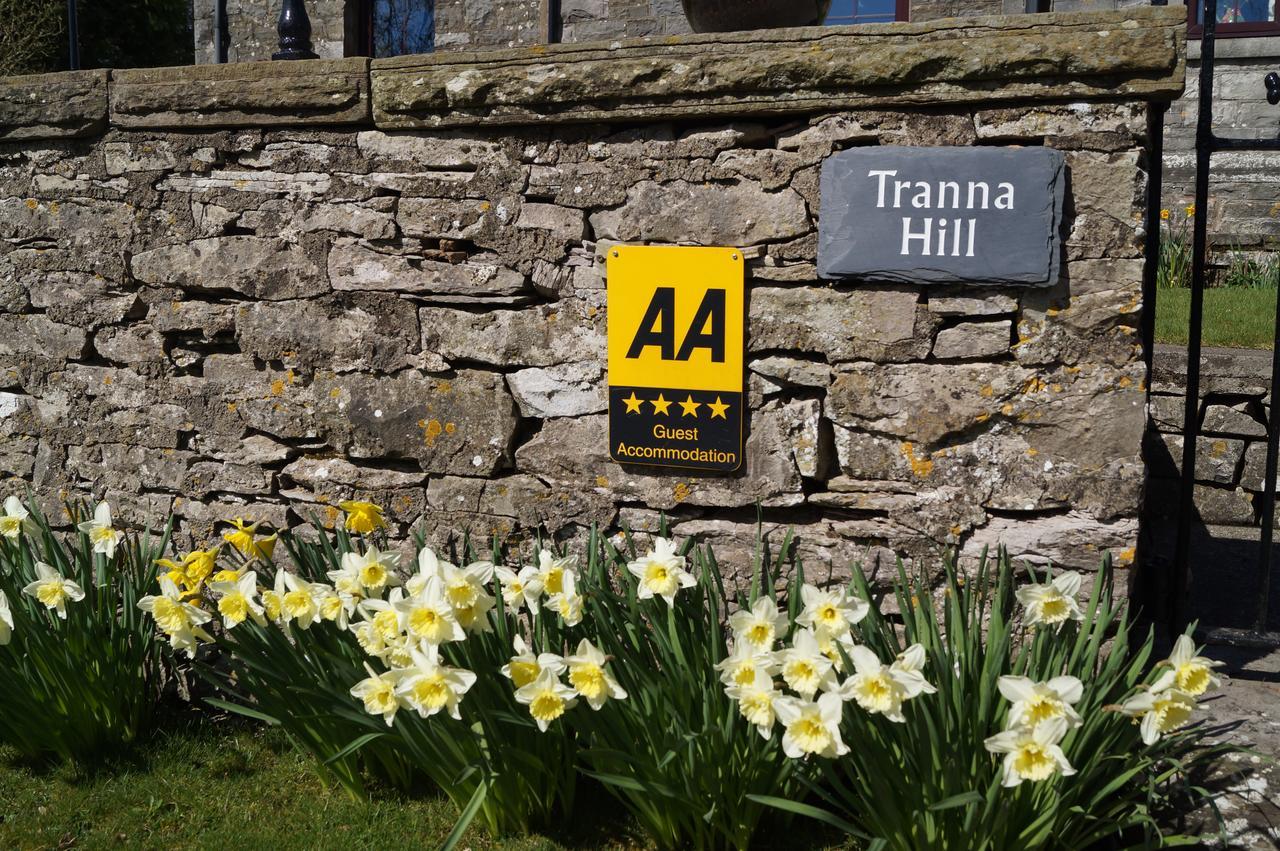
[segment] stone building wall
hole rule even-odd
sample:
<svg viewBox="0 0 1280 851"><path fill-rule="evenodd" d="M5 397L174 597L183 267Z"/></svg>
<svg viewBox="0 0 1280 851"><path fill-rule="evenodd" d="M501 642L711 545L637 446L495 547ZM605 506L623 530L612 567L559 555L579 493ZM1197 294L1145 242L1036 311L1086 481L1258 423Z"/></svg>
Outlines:
<svg viewBox="0 0 1280 851"><path fill-rule="evenodd" d="M384 504L401 532L423 514L432 540L465 526L479 532L580 532L586 525L651 527L665 511L680 535L702 534L744 567L760 509L767 530L794 528L811 569L926 555L953 545L972 555L1001 542L1028 557L1092 569L1104 548L1132 559L1143 476L1144 378L1139 339L1145 102L1178 95L1183 69L1179 22L1163 9L1123 22L1116 14L1048 16L1031 32L1020 19L899 25L862 34L794 30L763 45L754 36L674 37L652 44L447 54L373 62L349 60L67 74L0 81L0 477L7 492L33 485L44 501L89 494L113 500L130 519L177 512L185 533L204 541L217 521L240 514L284 526L359 494ZM1065 152L1069 181L1061 281L1047 289L833 283L815 277L819 166L836 149L875 145L1050 145ZM749 420L745 467L738 476L698 477L612 463L604 437L606 247L616 242L734 244L749 257Z"/></svg>

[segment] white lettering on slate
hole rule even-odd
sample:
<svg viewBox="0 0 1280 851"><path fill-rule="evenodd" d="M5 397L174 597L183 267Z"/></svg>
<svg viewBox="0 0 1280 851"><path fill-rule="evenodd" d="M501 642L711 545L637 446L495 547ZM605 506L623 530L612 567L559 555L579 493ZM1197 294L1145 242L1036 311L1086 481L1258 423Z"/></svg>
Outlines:
<svg viewBox="0 0 1280 851"><path fill-rule="evenodd" d="M997 210L1013 211L1015 190L1012 183L1002 182L997 184L995 198L991 199L991 187L986 181L966 181L963 192L961 181L949 180L937 181L935 197L934 184L925 181L893 180L891 208L902 209L905 193L912 208L924 210L989 209L989 203ZM922 217L918 228L913 217L903 216L900 255L911 256L913 244L920 256L975 256L976 218ZM877 178L877 208L885 209L889 202L887 195L888 178L897 178L896 170L868 170L868 178Z"/></svg>

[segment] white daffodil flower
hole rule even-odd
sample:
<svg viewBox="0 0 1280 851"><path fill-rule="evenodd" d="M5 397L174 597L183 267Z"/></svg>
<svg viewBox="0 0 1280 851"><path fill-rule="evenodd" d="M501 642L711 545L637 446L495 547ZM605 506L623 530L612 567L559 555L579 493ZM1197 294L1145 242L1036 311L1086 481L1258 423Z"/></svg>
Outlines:
<svg viewBox="0 0 1280 851"><path fill-rule="evenodd" d="M924 679L923 668L927 658L926 651L921 644L917 643L910 646L898 654L894 662L890 666L890 672L894 679L903 685L913 697L919 694L933 694L938 690Z"/></svg>
<svg viewBox="0 0 1280 851"><path fill-rule="evenodd" d="M386 639L372 621L365 621L353 624L349 627L355 636L360 647L368 656L379 658L386 648Z"/></svg>
<svg viewBox="0 0 1280 851"><path fill-rule="evenodd" d="M6 645L10 643L15 625L8 598L3 591L0 591L0 646Z"/></svg>
<svg viewBox="0 0 1280 851"><path fill-rule="evenodd" d="M337 570L330 571L326 573L327 578L332 582L336 591L341 595L349 596L358 601L366 597L365 589L360 580L360 568L347 560L347 556L352 554L343 554L343 561L344 566Z"/></svg>
<svg viewBox="0 0 1280 851"><path fill-rule="evenodd" d="M1059 717L1044 721L1034 728L1023 726L1007 730L985 740L985 749L996 754L1005 754L1002 769L1002 786L1015 787L1024 781L1036 782L1048 779L1058 774L1068 776L1075 773L1059 743L1067 732L1068 724L1066 718Z"/></svg>
<svg viewBox="0 0 1280 851"><path fill-rule="evenodd" d="M319 616L321 620L333 623L340 629L345 630L349 627L350 617L354 613L356 606L356 598L338 592L335 588L325 585L317 584L312 586L318 597Z"/></svg>
<svg viewBox="0 0 1280 851"><path fill-rule="evenodd" d="M396 669L383 674L376 673L366 662L364 667L370 675L350 689L351 696L362 701L367 714L382 716L387 726L392 727L397 711L407 705L406 699L397 694L397 686L408 671L404 669Z"/></svg>
<svg viewBox="0 0 1280 851"><path fill-rule="evenodd" d="M892 721L900 723L906 722L901 708L905 701L917 696L930 688L918 670L911 670L909 666L896 668L884 665L872 650L862 645L856 645L849 654L855 668L855 673L844 681L836 692L845 700L853 700L865 710L874 714L881 714Z"/></svg>
<svg viewBox="0 0 1280 851"><path fill-rule="evenodd" d="M638 560L628 564L626 569L638 579L638 599L650 599L656 596L662 597L669 606L673 606L676 593L681 589L696 586L696 580L685 568L687 558L677 553L674 541L659 537L654 539L654 548L650 553Z"/></svg>
<svg viewBox="0 0 1280 851"><path fill-rule="evenodd" d="M538 574L542 582L544 594L550 597L564 592L565 577L576 575L576 556L557 557L551 550L543 549L538 554Z"/></svg>
<svg viewBox="0 0 1280 851"><path fill-rule="evenodd" d="M1083 684L1078 678L1071 676L1056 677L1046 682L1034 682L1027 677L1017 676L1001 676L997 683L1000 693L1011 702L1007 726L1011 728L1023 726L1034 727L1047 721L1059 718L1065 719L1070 730L1082 725L1082 719L1072 706L1082 698Z"/></svg>
<svg viewBox="0 0 1280 851"><path fill-rule="evenodd" d="M213 593L219 595L217 606L225 627L231 629L250 618L259 625L264 625L266 621L263 607L257 600L257 574L253 571L248 571L235 582L225 581L214 582L209 586Z"/></svg>
<svg viewBox="0 0 1280 851"><path fill-rule="evenodd" d="M404 631L403 617L397 607L405 598L402 588L393 588L386 599L368 599L357 601L356 610L378 635L383 642L390 641L400 636Z"/></svg>
<svg viewBox="0 0 1280 851"><path fill-rule="evenodd" d="M77 583L64 577L52 567L44 562L36 561L35 566L38 579L24 587L23 592L37 600L51 610L55 610L60 618L66 620L66 605L68 601L76 602L84 599L85 593Z"/></svg>
<svg viewBox="0 0 1280 851"><path fill-rule="evenodd" d="M772 598L763 596L757 599L749 611L739 611L730 616L729 623L735 635L735 644L748 644L760 651L771 651L777 640L784 638L789 627L787 614L780 613Z"/></svg>
<svg viewBox="0 0 1280 851"><path fill-rule="evenodd" d="M157 625L166 635L175 650L182 650L193 658L200 641L209 642L214 640L201 627L213 618L208 612L183 600L181 589L166 575L159 578L161 594L144 596L137 602L138 609L151 614Z"/></svg>
<svg viewBox="0 0 1280 851"><path fill-rule="evenodd" d="M584 637L580 642L574 654L566 657L564 661L567 667L569 683L586 700L593 710L599 710L608 699L622 700L627 698L627 693L605 668L609 658Z"/></svg>
<svg viewBox="0 0 1280 851"><path fill-rule="evenodd" d="M788 687L810 701L818 691L831 691L838 687L832 661L822 653L812 629L800 629L795 634L792 647L779 652L778 657L782 676Z"/></svg>
<svg viewBox="0 0 1280 851"><path fill-rule="evenodd" d="M326 586L309 582L287 571L282 571L284 592L281 598L281 618L284 624L296 623L301 630L307 630L321 617L320 604L324 597ZM280 581L280 573L276 578Z"/></svg>
<svg viewBox="0 0 1280 851"><path fill-rule="evenodd" d="M839 636L848 632L854 624L858 623L866 617L870 610L870 605L865 601L849 595L846 589L842 588L835 591L824 590L805 583L801 589L801 598L805 608L797 618L798 624L832 636Z"/></svg>
<svg viewBox="0 0 1280 851"><path fill-rule="evenodd" d="M402 599L392 604L392 608L399 614L399 629L405 632L413 639L431 645L437 645L451 641L462 641L465 637L465 633L455 614L453 607L445 597L442 581L438 576L431 576L424 583L419 594Z"/></svg>
<svg viewBox="0 0 1280 851"><path fill-rule="evenodd" d="M816 702L790 697L780 697L773 701L774 710L784 729L782 744L784 752L789 758L801 758L813 754L827 758L833 758L849 752L849 748L842 740L839 728L844 704L835 692L827 692L820 696Z"/></svg>
<svg viewBox="0 0 1280 851"><path fill-rule="evenodd" d="M527 564L517 572L507 567L495 567L494 571L500 583L505 607L512 612L518 612L522 606L527 606L532 614L536 615L539 611L539 601L543 592L543 586L537 568Z"/></svg>
<svg viewBox="0 0 1280 851"><path fill-rule="evenodd" d="M1194 697L1176 687L1177 671L1171 670L1161 675L1153 685L1127 700L1119 707L1120 711L1139 721L1142 739L1145 745L1152 745L1164 735L1186 726L1191 720L1197 704Z"/></svg>
<svg viewBox="0 0 1280 851"><path fill-rule="evenodd" d="M36 527L34 523L29 518L29 513L17 496L11 495L5 499L3 506L3 514L0 514L0 536L16 539L23 532L33 533Z"/></svg>
<svg viewBox="0 0 1280 851"><path fill-rule="evenodd" d="M420 594L427 581L432 577L436 577L443 583L445 579L445 568L454 566L446 562L442 561L431 548L425 547L418 554L418 573L408 579L404 586L409 596L416 596Z"/></svg>
<svg viewBox="0 0 1280 851"><path fill-rule="evenodd" d="M112 527L112 516L110 507L107 502L103 501L96 506L93 520L80 523L77 528L88 535L93 546L94 552L103 553L108 560L112 559L117 545L124 537L124 533Z"/></svg>
<svg viewBox="0 0 1280 851"><path fill-rule="evenodd" d="M544 668L534 681L516 690L515 697L518 702L527 706L540 731L545 732L550 724L576 705L576 692L559 681L554 672Z"/></svg>
<svg viewBox="0 0 1280 851"><path fill-rule="evenodd" d="M558 613L565 626L573 627L580 623L583 617L584 603L583 597L576 590L576 574L568 570L564 570L559 580L561 591L550 596L546 602L547 607Z"/></svg>
<svg viewBox="0 0 1280 851"><path fill-rule="evenodd" d="M557 678L568 668L563 657L550 653L543 653L535 656L520 635L515 635L513 642L514 656L500 670L503 676L511 680L515 688L519 689L536 680L544 670L550 670Z"/></svg>
<svg viewBox="0 0 1280 851"><path fill-rule="evenodd" d="M1052 626L1057 626L1069 620L1082 620L1083 614L1076 599L1082 583L1082 575L1077 572L1064 572L1053 578L1051 582L1046 584L1030 584L1019 587L1016 591L1016 598L1026 609L1026 621L1028 625L1042 624Z"/></svg>
<svg viewBox="0 0 1280 851"><path fill-rule="evenodd" d="M345 593L354 594L358 593L362 596L380 597L384 590L389 587L399 586L401 582L394 572L401 558L398 553L382 551L371 545L362 553L347 552L342 555L341 570L328 577L336 583L341 579L348 579L348 587L342 589ZM359 586L358 591L349 587L349 577L353 574Z"/></svg>
<svg viewBox="0 0 1280 851"><path fill-rule="evenodd" d="M413 663L395 688L397 697L425 719L444 709L452 718L460 720L459 704L463 696L474 684L477 678L473 672L464 669L445 666L440 663L437 646L427 646L426 651L412 650L410 654Z"/></svg>
<svg viewBox="0 0 1280 851"><path fill-rule="evenodd" d="M770 679L778 672L778 661L777 654L772 652L762 652L751 644L743 642L735 645L730 655L715 666L720 673L720 681L729 687L749 685L756 682L758 672Z"/></svg>
<svg viewBox="0 0 1280 851"><path fill-rule="evenodd" d="M495 605L495 598L487 592L486 586L492 581L495 569L491 562L483 561L473 563L462 568L447 564L441 566L443 595L453 608L455 616L465 630L475 632L486 632L491 629L485 614Z"/></svg>
<svg viewBox="0 0 1280 851"><path fill-rule="evenodd" d="M832 662L835 672L843 673L845 669L845 657L850 654L856 642L851 632L847 631L838 635L832 635L824 630L819 630L814 632L820 651ZM843 647L843 656L840 652Z"/></svg>
<svg viewBox="0 0 1280 851"><path fill-rule="evenodd" d="M1209 658L1195 655L1195 645L1190 636L1182 635L1177 638L1170 656L1164 663L1171 667L1175 675L1174 687L1179 690L1193 697L1198 697L1220 686L1220 679L1214 674L1212 669L1224 663Z"/></svg>
<svg viewBox="0 0 1280 851"><path fill-rule="evenodd" d="M750 682L732 684L726 690L727 696L736 701L741 715L750 723L754 725L763 739L770 739L777 716L774 703L782 696L776 689L772 678L759 669L755 669L753 677Z"/></svg>

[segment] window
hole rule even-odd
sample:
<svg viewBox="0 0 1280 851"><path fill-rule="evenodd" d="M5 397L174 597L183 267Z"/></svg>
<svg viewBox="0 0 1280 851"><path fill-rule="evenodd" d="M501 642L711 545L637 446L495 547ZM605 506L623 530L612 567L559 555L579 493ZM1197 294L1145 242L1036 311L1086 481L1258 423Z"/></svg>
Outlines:
<svg viewBox="0 0 1280 851"><path fill-rule="evenodd" d="M434 0L351 0L347 5L348 55L361 55L379 58L430 52L434 50L435 34Z"/></svg>
<svg viewBox="0 0 1280 851"><path fill-rule="evenodd" d="M1280 26L1276 19L1276 0L1218 0L1216 15L1217 25L1214 32L1220 37L1280 34ZM1191 35L1199 35L1203 32L1204 6L1202 0L1193 0L1189 5L1189 29Z"/></svg>
<svg viewBox="0 0 1280 851"><path fill-rule="evenodd" d="M909 0L833 0L826 22L827 25L837 25L879 23L909 20Z"/></svg>

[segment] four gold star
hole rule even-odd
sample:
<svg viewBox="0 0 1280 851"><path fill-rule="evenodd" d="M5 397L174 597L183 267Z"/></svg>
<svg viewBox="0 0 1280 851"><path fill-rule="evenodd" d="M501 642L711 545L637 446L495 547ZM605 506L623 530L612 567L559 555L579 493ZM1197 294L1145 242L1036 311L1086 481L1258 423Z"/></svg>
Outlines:
<svg viewBox="0 0 1280 851"><path fill-rule="evenodd" d="M626 405L625 413L643 414L642 405L647 401L653 408L654 415L671 415L670 407L675 401L681 408L681 417L698 417L697 410L704 405L709 408L711 418L728 419L727 412L731 405L723 402L721 396L717 395L714 403L702 403L694 401L692 394L688 394L684 401L672 400L667 400L662 392L656 399L646 400L639 397L633 389L629 397L620 399Z"/></svg>

